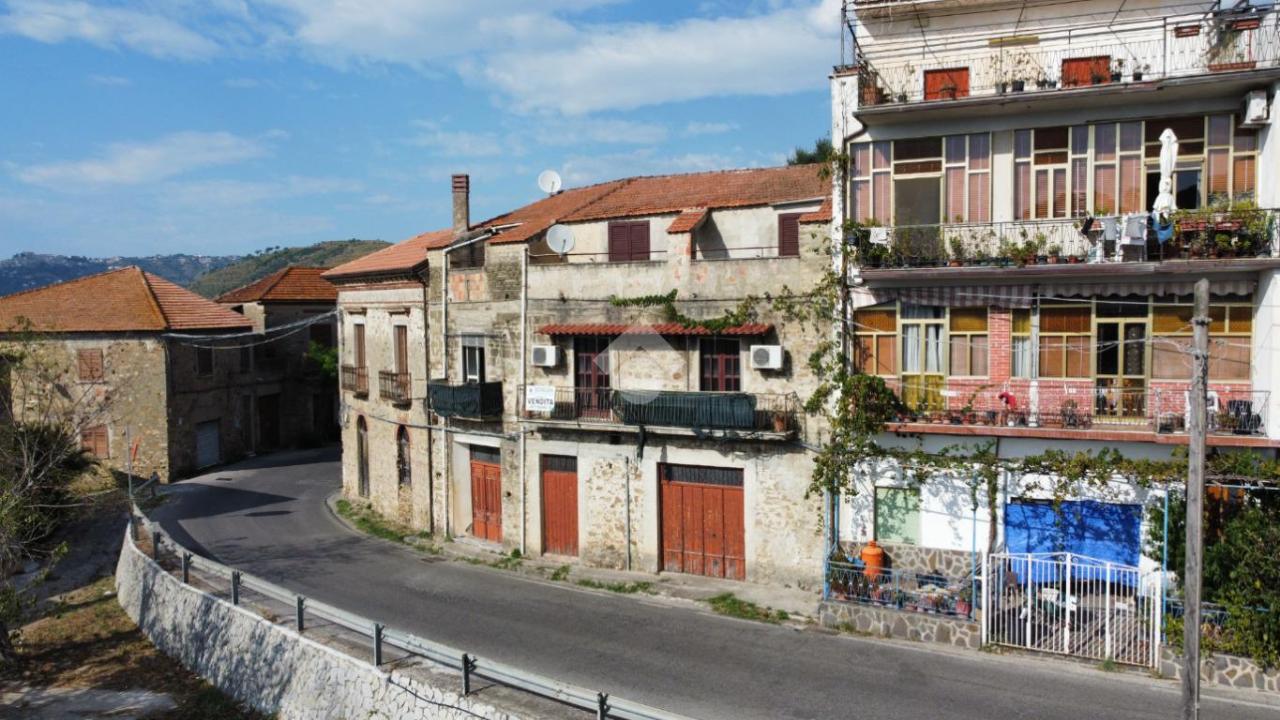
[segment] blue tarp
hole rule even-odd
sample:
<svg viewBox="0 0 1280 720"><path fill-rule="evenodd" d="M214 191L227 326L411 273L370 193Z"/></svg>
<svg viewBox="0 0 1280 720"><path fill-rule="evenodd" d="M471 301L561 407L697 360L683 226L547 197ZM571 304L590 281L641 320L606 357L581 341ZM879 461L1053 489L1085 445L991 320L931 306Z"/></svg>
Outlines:
<svg viewBox="0 0 1280 720"><path fill-rule="evenodd" d="M1011 553L1053 553L1066 552L1124 565L1137 566L1140 557L1142 509L1140 505L1108 503L1090 500L1078 501L1064 501L1057 510L1050 501L1014 500L1008 505L1005 525L1007 550Z"/></svg>

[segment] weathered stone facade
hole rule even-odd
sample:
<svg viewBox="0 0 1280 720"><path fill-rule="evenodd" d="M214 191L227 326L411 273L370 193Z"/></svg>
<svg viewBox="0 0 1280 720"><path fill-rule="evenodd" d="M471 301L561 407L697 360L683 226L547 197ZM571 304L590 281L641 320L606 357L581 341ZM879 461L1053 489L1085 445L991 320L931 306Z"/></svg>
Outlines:
<svg viewBox="0 0 1280 720"><path fill-rule="evenodd" d="M1204 654L1201 661L1201 682L1207 684L1211 684L1240 689L1252 689L1269 693L1280 693L1280 668L1265 669L1248 658L1221 654ZM1162 676L1178 680L1182 678L1183 658L1174 649L1166 647L1162 651L1159 668Z"/></svg>
<svg viewBox="0 0 1280 720"><path fill-rule="evenodd" d="M944 644L974 650L981 648L981 629L977 623L959 618L923 612L909 612L866 605L838 602L824 602L819 607L818 616L820 624L825 627L896 639Z"/></svg>

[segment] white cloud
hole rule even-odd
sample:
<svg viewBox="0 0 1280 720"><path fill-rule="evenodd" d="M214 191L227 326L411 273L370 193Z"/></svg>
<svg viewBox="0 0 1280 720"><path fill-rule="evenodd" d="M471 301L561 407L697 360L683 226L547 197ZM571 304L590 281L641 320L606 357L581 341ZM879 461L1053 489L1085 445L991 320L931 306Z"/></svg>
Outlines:
<svg viewBox="0 0 1280 720"><path fill-rule="evenodd" d="M250 181L226 179L172 183L163 187L160 192L176 206L230 207L255 205L267 202L315 196L360 193L365 188L361 182L345 178L290 176L281 179L266 181Z"/></svg>
<svg viewBox="0 0 1280 720"><path fill-rule="evenodd" d="M588 143L613 144L653 144L663 142L668 136L668 128L659 124L607 118L553 118L542 120L542 126L534 132L534 137L540 144L554 146Z"/></svg>
<svg viewBox="0 0 1280 720"><path fill-rule="evenodd" d="M692 121L687 124L683 131L683 135L692 137L728 133L739 128L738 124L725 122L710 122Z"/></svg>
<svg viewBox="0 0 1280 720"><path fill-rule="evenodd" d="M507 153L519 153L519 148L504 146L504 141L497 133L487 132L448 130L441 128L437 123L430 121L419 121L416 125L420 128L419 132L408 140L409 144L430 149L437 155L451 157L492 157Z"/></svg>
<svg viewBox="0 0 1280 720"><path fill-rule="evenodd" d="M94 5L87 2L58 2L54 0L8 0L8 13L0 16L0 34L14 34L45 43L57 43L69 40L79 40L101 47L115 49L125 48L161 58L198 59L211 57L219 51L217 43L163 15L125 8Z"/></svg>
<svg viewBox="0 0 1280 720"><path fill-rule="evenodd" d="M268 149L261 141L238 136L227 132L204 132L189 131L170 134L146 143L113 143L95 158L28 166L17 171L17 177L25 183L60 189L100 186L147 184L203 168L232 164L265 155Z"/></svg>

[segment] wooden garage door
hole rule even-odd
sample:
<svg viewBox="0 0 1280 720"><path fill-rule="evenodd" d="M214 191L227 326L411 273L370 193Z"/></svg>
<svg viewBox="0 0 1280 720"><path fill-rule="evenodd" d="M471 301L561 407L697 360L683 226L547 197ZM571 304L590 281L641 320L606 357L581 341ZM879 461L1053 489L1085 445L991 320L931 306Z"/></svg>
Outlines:
<svg viewBox="0 0 1280 720"><path fill-rule="evenodd" d="M473 515L472 537L497 542L502 540L501 513L501 471L499 451L491 448L471 447L471 495Z"/></svg>
<svg viewBox="0 0 1280 720"><path fill-rule="evenodd" d="M543 544L545 553L574 556L578 555L578 497L577 457L545 455L541 457L542 474Z"/></svg>
<svg viewBox="0 0 1280 720"><path fill-rule="evenodd" d="M663 569L671 571L741 580L745 578L744 514L743 503L743 475L740 469L661 464L659 470L661 488Z"/></svg>

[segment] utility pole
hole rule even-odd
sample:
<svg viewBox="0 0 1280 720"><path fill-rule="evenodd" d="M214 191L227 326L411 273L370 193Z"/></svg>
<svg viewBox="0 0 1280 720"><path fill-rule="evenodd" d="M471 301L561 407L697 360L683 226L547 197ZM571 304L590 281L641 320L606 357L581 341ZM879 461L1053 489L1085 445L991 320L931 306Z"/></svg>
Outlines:
<svg viewBox="0 0 1280 720"><path fill-rule="evenodd" d="M1186 489L1186 543L1184 577L1184 615L1183 624L1184 646L1184 662L1182 682L1183 720L1198 720L1200 695L1200 656L1202 557L1203 548L1202 529L1206 443L1209 306L1209 281L1201 278L1194 287L1194 314L1192 319L1194 347L1193 353L1194 367L1190 393L1189 444L1189 459Z"/></svg>

